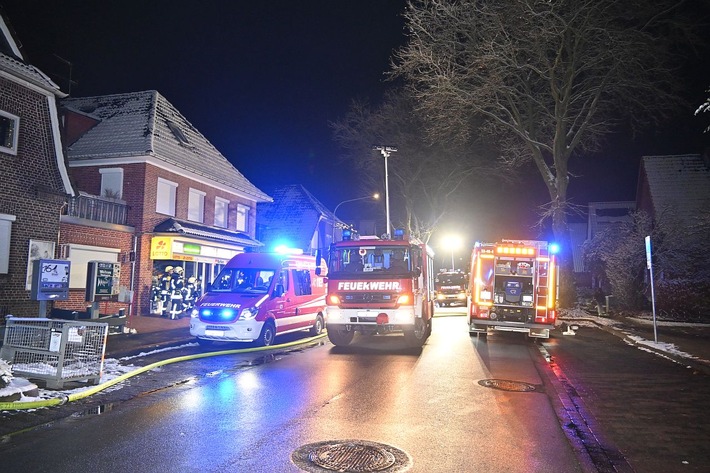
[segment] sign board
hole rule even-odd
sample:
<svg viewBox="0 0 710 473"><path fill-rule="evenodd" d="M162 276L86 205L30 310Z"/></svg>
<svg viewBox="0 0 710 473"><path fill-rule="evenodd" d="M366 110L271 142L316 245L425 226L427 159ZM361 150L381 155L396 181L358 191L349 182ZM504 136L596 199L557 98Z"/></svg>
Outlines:
<svg viewBox="0 0 710 473"><path fill-rule="evenodd" d="M647 262L647 269L651 269L652 268L651 249L651 243L650 236L646 236L645 239L646 260Z"/></svg>
<svg viewBox="0 0 710 473"><path fill-rule="evenodd" d="M59 300L67 300L69 295L70 261L63 260L43 259L37 259L32 262L33 266L30 293L30 299L36 301Z"/></svg>
<svg viewBox="0 0 710 473"><path fill-rule="evenodd" d="M86 301L106 300L111 299L119 294L120 290L120 263L100 261L89 261L87 271Z"/></svg>

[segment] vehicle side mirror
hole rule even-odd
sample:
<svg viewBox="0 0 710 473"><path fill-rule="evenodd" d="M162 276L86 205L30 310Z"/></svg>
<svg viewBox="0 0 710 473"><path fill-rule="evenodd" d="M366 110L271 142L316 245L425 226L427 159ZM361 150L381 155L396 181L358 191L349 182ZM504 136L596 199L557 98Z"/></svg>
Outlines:
<svg viewBox="0 0 710 473"><path fill-rule="evenodd" d="M208 282L207 281L205 288L205 292L210 292L212 288L212 283Z"/></svg>
<svg viewBox="0 0 710 473"><path fill-rule="evenodd" d="M285 290L283 284L276 284L273 292L274 297L282 297L285 292Z"/></svg>
<svg viewBox="0 0 710 473"><path fill-rule="evenodd" d="M416 278L420 277L422 273L421 268L417 267L416 267L414 271L415 275Z"/></svg>
<svg viewBox="0 0 710 473"><path fill-rule="evenodd" d="M315 270L315 274L319 276L321 275L322 254L320 249L319 248L316 252L316 258L315 262L316 266Z"/></svg>

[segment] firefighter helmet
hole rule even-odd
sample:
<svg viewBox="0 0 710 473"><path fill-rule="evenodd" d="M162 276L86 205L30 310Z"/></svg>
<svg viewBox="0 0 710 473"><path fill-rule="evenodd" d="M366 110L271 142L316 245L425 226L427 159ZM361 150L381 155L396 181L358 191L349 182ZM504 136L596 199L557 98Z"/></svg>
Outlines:
<svg viewBox="0 0 710 473"><path fill-rule="evenodd" d="M178 266L179 267L175 267L175 272L179 273L183 273L184 269L182 267Z"/></svg>
<svg viewBox="0 0 710 473"><path fill-rule="evenodd" d="M196 278L193 276L194 277L189 277L188 279L188 283L193 284L196 282Z"/></svg>
<svg viewBox="0 0 710 473"><path fill-rule="evenodd" d="M173 270L173 266L166 266L165 269L166 272L171 271Z"/></svg>

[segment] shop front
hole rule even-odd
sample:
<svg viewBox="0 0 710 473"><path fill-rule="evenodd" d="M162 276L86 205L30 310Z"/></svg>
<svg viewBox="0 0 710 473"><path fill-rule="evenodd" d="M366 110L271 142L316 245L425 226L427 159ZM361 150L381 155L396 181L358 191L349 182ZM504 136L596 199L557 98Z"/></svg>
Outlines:
<svg viewBox="0 0 710 473"><path fill-rule="evenodd" d="M179 222L169 219L174 224L167 226L162 224L156 228L156 232L150 241L150 258L152 265L151 299L150 310L151 314L171 318L177 318L188 315L195 301L201 294L206 284L214 280L226 263L237 254L252 250L262 245L244 233L213 229L205 226L183 222Z"/></svg>

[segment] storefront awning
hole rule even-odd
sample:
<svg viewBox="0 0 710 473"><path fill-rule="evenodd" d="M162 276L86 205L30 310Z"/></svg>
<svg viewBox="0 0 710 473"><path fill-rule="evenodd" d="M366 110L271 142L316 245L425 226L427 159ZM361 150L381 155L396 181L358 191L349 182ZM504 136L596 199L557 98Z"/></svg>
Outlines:
<svg viewBox="0 0 710 473"><path fill-rule="evenodd" d="M234 245L238 245L246 247L259 247L264 245L243 232L237 232L211 227L196 223L169 218L154 227L154 233L169 233L194 237L216 242L228 243Z"/></svg>

